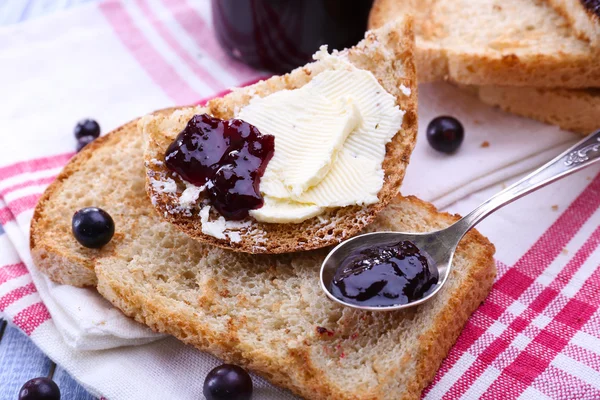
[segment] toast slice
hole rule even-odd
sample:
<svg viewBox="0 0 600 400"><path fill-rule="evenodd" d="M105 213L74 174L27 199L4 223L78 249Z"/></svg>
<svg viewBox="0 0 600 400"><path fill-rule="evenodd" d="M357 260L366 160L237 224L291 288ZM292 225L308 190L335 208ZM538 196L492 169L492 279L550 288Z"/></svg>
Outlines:
<svg viewBox="0 0 600 400"><path fill-rule="evenodd" d="M191 237L201 242L249 253L279 253L309 250L334 244L354 235L374 220L376 216L398 193L416 139L417 129L417 90L415 69L413 61L414 44L412 19L405 18L368 33L363 41L345 53L349 61L360 69L371 71L385 89L396 98L396 103L405 113L402 126L386 147L386 154L382 166L385 174L383 187L378 194L379 202L366 206L352 206L328 209L325 213L296 224L261 223L249 217L226 232L233 232L234 237L217 238L203 232L203 224L199 214L201 205L197 201L191 211L179 207L179 198L185 187L184 183L164 165L164 152L194 114L207 113L223 119L233 118L236 110L248 104L253 96L265 96L284 89L295 89L303 86L316 76L329 68L328 64L318 61L297 69L286 75L275 77L236 91L224 97L210 101L206 106L177 111L170 116L152 116L141 120L140 127L147 139L145 157L148 176L147 191L159 214ZM164 185L177 181L177 191L164 192Z"/></svg>
<svg viewBox="0 0 600 400"><path fill-rule="evenodd" d="M584 0L555 0L376 0L370 15L369 27L373 29L406 14L414 15L417 48L416 60L420 82L446 80L469 85L583 88L600 86L600 48L597 42L598 23L597 10L592 6L585 8L582 4L598 4ZM570 20L577 24L576 28L571 27Z"/></svg>
<svg viewBox="0 0 600 400"><path fill-rule="evenodd" d="M600 3L596 0L548 0L550 4L554 7L557 12L566 17L574 31L578 34L581 39L588 41L591 45L596 47L600 45Z"/></svg>
<svg viewBox="0 0 600 400"><path fill-rule="evenodd" d="M55 180L46 190L38 202L33 215L30 232L30 247L33 259L37 267L54 281L80 287L95 286L97 281L94 269L96 259L111 254L120 243L129 239L136 228L137 221L140 216L154 215L144 190L145 178L142 155L142 136L137 133L137 119L118 128L109 134L99 138L87 146L68 163ZM74 213L82 207L97 206L107 211L115 221L116 231L110 243L100 249L91 249L81 246L74 238L71 231L71 220ZM172 112L169 110L159 112Z"/></svg>
<svg viewBox="0 0 600 400"><path fill-rule="evenodd" d="M528 117L546 123L558 126L563 129L581 134L587 135L600 127L600 89L556 89L498 86L476 86L466 89L477 95L482 102L521 116Z"/></svg>
<svg viewBox="0 0 600 400"><path fill-rule="evenodd" d="M139 219L137 238L113 254L97 260L98 291L127 315L159 332L170 334L189 344L229 362L244 366L274 383L308 399L322 400L367 399L418 399L424 387L430 382L471 314L488 294L495 276L494 246L474 230L461 241L447 286L431 302L412 310L397 312L369 312L346 308L329 300L320 289L319 267L326 253L323 249L284 255L251 255L199 244L156 217L149 216ZM457 217L437 212L434 207L413 197L398 197L379 214L368 230L428 231L444 227L455 221Z"/></svg>
<svg viewBox="0 0 600 400"><path fill-rule="evenodd" d="M60 283L97 286L102 295L130 316L160 332L164 332L231 362L246 366L264 377L309 399L416 399L433 376L471 314L489 293L495 274L494 246L484 237L473 229L461 242L454 260L454 269L445 287L432 302L410 311L375 313L343 308L327 299L319 289L318 270L326 249L286 255L248 255L199 244L158 216L145 193L143 163L142 138L133 121L94 142L72 160L39 201L31 227L31 252L38 268ZM397 196L367 230L427 231L447 226L459 217L435 211L434 206L414 198ZM70 231L71 215L81 207L94 205L107 210L115 219L116 233L109 245L99 250L85 249L76 242Z"/></svg>

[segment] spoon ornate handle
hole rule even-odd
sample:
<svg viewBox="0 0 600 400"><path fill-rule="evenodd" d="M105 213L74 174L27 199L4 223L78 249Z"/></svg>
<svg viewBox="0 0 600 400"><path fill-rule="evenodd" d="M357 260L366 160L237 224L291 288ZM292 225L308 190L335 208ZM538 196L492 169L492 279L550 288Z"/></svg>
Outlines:
<svg viewBox="0 0 600 400"><path fill-rule="evenodd" d="M507 188L498 193L475 209L451 227L457 235L459 240L470 229L495 210L525 195L561 178L600 161L600 129L585 138L555 158Z"/></svg>

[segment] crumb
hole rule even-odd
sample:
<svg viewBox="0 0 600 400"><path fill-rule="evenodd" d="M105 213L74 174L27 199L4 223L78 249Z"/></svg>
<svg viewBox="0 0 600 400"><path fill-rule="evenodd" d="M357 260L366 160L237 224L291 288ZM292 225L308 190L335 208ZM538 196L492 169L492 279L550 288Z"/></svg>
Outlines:
<svg viewBox="0 0 600 400"><path fill-rule="evenodd" d="M589 176L588 177L587 175L586 180L591 181L592 178Z"/></svg>
<svg viewBox="0 0 600 400"><path fill-rule="evenodd" d="M568 254L568 249L566 248L564 248L560 251L564 254Z"/></svg>
<svg viewBox="0 0 600 400"><path fill-rule="evenodd" d="M559 209L558 205L552 205L552 207L551 207L553 211L557 211Z"/></svg>
<svg viewBox="0 0 600 400"><path fill-rule="evenodd" d="M486 148L490 146L490 143L487 141L485 141L481 143L480 147L482 148Z"/></svg>
<svg viewBox="0 0 600 400"><path fill-rule="evenodd" d="M480 125L483 123L479 120L475 120L472 122L476 125Z"/></svg>
<svg viewBox="0 0 600 400"><path fill-rule="evenodd" d="M507 188L507 184L506 183L502 183L501 187L503 188L501 189L506 189Z"/></svg>

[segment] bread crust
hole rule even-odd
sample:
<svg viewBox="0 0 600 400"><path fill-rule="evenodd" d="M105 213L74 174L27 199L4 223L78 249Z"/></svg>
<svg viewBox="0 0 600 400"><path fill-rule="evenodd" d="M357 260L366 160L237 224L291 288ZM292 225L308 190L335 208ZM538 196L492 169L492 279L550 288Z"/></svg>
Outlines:
<svg viewBox="0 0 600 400"><path fill-rule="evenodd" d="M480 33L472 35L472 44L469 48L463 43L444 40L450 28L445 25L448 21L457 20L466 27L473 23L469 18L477 18L468 8L476 9L484 3L488 5L489 1L471 0L470 7L457 3L453 12L457 15L447 14L436 16L435 7L443 0L375 0L369 19L369 28L374 29L405 14L415 15L416 40L417 46L416 57L420 82L447 80L457 83L469 85L491 85L545 87L583 88L600 86L600 65L597 61L600 57L600 49L597 44L600 27L596 17L582 9L581 3L574 11L566 5L577 0L549 0L558 11L552 11L559 20L559 14L571 17L562 19L562 24L556 22L556 41L569 40L551 52L538 50L547 41L548 30L540 30L539 35L539 45L531 45L514 38L506 43L503 38L505 27L488 24L490 32L484 32L498 39L497 45L479 43L476 39ZM570 20L580 25L586 21L586 36L594 39L581 39L574 33L565 40L561 30ZM551 10L551 6L541 2L538 7L544 7ZM494 6L499 10L503 9L503 1ZM519 50L524 45L528 46L526 52Z"/></svg>
<svg viewBox="0 0 600 400"><path fill-rule="evenodd" d="M161 122L151 119L141 128L147 136L147 145L145 156L148 179L147 190L161 216L194 239L204 243L248 253L284 253L310 250L338 243L354 235L373 220L376 216L397 194L416 141L417 129L417 97L416 74L413 60L414 42L412 19L408 18L400 22L366 34L366 39L348 51L348 59L359 68L371 71L385 89L397 98L397 103L405 113L402 128L386 147L386 156L382 165L385 173L384 184L378 195L379 202L365 207L355 206L332 209L321 215L298 224L283 224L261 223L249 217L244 220L250 227L240 230L241 240L236 242L228 238L220 239L203 233L197 207L190 213L177 212L178 194L162 192L149 182L156 180L163 181L169 178L181 182L164 164L164 152L174 137L165 137L158 126ZM326 68L321 63L315 62L283 76L273 78L236 91L224 97L210 101L205 108L192 110L182 115L177 113L177 124L182 127L194 114L205 112L220 118L227 119L234 117L234 110L248 104L252 95L264 96L283 89L293 89L303 86ZM410 89L411 93L407 97L400 89L401 84Z"/></svg>
<svg viewBox="0 0 600 400"><path fill-rule="evenodd" d="M79 153L72 158L57 177L47 188L39 200L35 208L30 227L30 247L32 258L36 267L54 281L78 287L95 286L97 281L94 269L94 264L97 256L107 251L107 247L95 251L92 256L71 252L56 243L48 232L50 226L55 222L54 217L46 214L45 209L56 193L60 191L68 178L77 172L80 165L88 162L95 149L105 146L113 146L120 137L119 132L135 130L135 120L118 128L110 134L100 137L89 144Z"/></svg>

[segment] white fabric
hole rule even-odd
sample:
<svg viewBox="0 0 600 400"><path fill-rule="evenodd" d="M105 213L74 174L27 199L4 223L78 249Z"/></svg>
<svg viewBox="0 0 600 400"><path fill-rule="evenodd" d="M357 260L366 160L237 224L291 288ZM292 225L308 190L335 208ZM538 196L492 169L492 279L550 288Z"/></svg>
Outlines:
<svg viewBox="0 0 600 400"><path fill-rule="evenodd" d="M440 208L447 206L469 194L522 173L542 164L555 156L577 140L577 135L563 131L556 127L545 125L535 121L510 115L485 105L470 95L450 85L437 83L419 85L419 133L416 147L413 153L401 191L405 194L414 194L423 199L432 202ZM465 139L459 150L454 154L449 155L434 151L426 140L426 127L432 119L441 115L450 115L455 117L463 124L465 131Z"/></svg>
<svg viewBox="0 0 600 400"><path fill-rule="evenodd" d="M0 150L0 164L5 165L21 160L71 151L75 145L71 133L75 120L89 115L100 121L105 132L137 116L174 104L144 71L119 40L94 3L71 11L0 30L0 119L3 125ZM31 263L27 240L31 211L17 216L17 224L7 224L6 231L31 272L41 297L53 317L33 333L32 338L38 346L93 393L111 399L200 399L203 378L210 368L218 363L214 358L184 346L173 338L147 343L161 337L123 316L91 289L79 289L54 284L37 272ZM462 198L451 210L466 212L499 187L472 196L468 195L488 186L506 181L548 159L574 140L573 136L556 128L506 114L483 105L459 90L444 84L420 86L419 141L413 154L402 193L416 195L445 207ZM425 129L430 119L442 114L454 115L465 125L466 137L461 149L454 155L438 154L429 147L425 138ZM506 259L516 258L528 247L509 236L520 213L518 209L511 208L484 223L481 228L502 246L498 246L499 253ZM530 219L537 221L519 228L521 236L535 239L554 219L549 207L543 210L529 207ZM257 379L256 399L284 399L292 396ZM578 177L567 182L570 192L551 204L566 204L584 187L585 179ZM545 204L544 194L536 194L525 201L534 204ZM206 18L207 1L197 1ZM126 2L128 8L136 8L137 2ZM494 226L502 218L514 220ZM486 140L490 147L480 146Z"/></svg>

